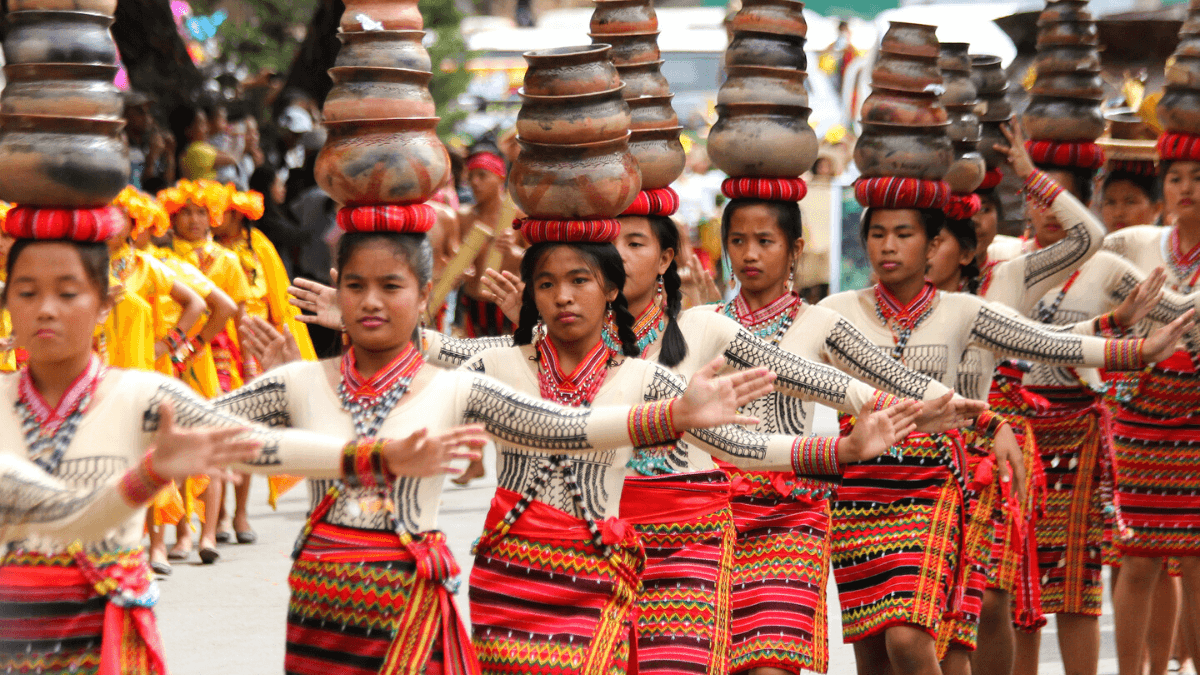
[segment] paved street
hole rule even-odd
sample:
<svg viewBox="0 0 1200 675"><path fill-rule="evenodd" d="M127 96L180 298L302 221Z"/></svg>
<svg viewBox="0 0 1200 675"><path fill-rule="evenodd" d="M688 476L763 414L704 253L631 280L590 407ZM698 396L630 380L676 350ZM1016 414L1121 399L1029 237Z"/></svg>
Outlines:
<svg viewBox="0 0 1200 675"><path fill-rule="evenodd" d="M174 564L174 574L161 582L162 596L156 612L172 675L251 674L274 674L282 672L287 597L287 577L293 540L302 526L307 505L307 489L300 485L282 498L277 512L265 506L266 481L256 477L251 496L251 518L260 541L253 545L223 545L221 561L212 566L201 565L198 560ZM471 544L481 531L487 507L495 487L493 467L489 466L489 478L464 489L447 484L440 519L456 558L464 568L464 586L458 597L459 608L469 617L465 580L469 573ZM830 586L830 674L855 675L852 649L841 643L835 587ZM1106 596L1106 614L1102 619L1102 650L1099 674L1116 673L1111 614ZM1052 621L1044 632L1041 675L1062 675ZM819 415L819 429L832 429L831 416Z"/></svg>

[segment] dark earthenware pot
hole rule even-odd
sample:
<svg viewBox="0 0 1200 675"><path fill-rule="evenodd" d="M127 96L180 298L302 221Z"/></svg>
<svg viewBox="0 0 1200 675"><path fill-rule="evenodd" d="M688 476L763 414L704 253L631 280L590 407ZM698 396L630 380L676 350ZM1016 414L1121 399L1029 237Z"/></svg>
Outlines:
<svg viewBox="0 0 1200 675"><path fill-rule="evenodd" d="M42 10L46 11L77 11L104 14L112 16L115 11L117 4L116 0L9 0L8 5L9 12Z"/></svg>
<svg viewBox="0 0 1200 675"><path fill-rule="evenodd" d="M936 26L903 22L892 21L881 39L880 49L891 53L930 58L938 58L940 51L940 44L936 36Z"/></svg>
<svg viewBox="0 0 1200 675"><path fill-rule="evenodd" d="M516 122L518 137L528 142L544 144L578 144L613 140L625 137L629 133L631 122L631 112L622 95L622 91L619 87L610 91L574 96L533 96L522 94L522 104Z"/></svg>
<svg viewBox="0 0 1200 675"><path fill-rule="evenodd" d="M927 126L942 125L947 122L947 113L934 92L920 94L875 87L861 106L861 119L863 123L893 124L903 126Z"/></svg>
<svg viewBox="0 0 1200 675"><path fill-rule="evenodd" d="M1022 124L1029 138L1043 140L1076 141L1093 141L1103 135L1105 124L1098 101L1066 98L1037 97L1032 99L1022 116Z"/></svg>
<svg viewBox="0 0 1200 675"><path fill-rule="evenodd" d="M427 201L450 177L450 164L446 149L436 134L437 117L384 120L348 120L324 123L329 135L316 160L315 175L318 185L335 201L345 206L388 203L419 203Z"/></svg>
<svg viewBox="0 0 1200 675"><path fill-rule="evenodd" d="M680 140L681 127L631 131L629 148L636 160L641 172L642 182L641 190L647 190L667 187L682 175L686 160L686 154Z"/></svg>
<svg viewBox="0 0 1200 675"><path fill-rule="evenodd" d="M659 26L652 0L594 0L595 8L591 17L589 30L593 34L626 33L645 33L657 31Z"/></svg>
<svg viewBox="0 0 1200 675"><path fill-rule="evenodd" d="M107 206L126 185L129 175L128 147L119 134L125 123L121 120L27 115L1 115L0 120L0 166L4 167L7 178L0 182L0 200L27 205L91 208Z"/></svg>
<svg viewBox="0 0 1200 675"><path fill-rule="evenodd" d="M1180 56L1200 56L1200 35L1182 37L1176 47L1173 55Z"/></svg>
<svg viewBox="0 0 1200 675"><path fill-rule="evenodd" d="M942 77L937 65L937 57L913 57L880 52L872 70L871 80L872 86L905 91L922 92L931 86L942 84Z"/></svg>
<svg viewBox="0 0 1200 675"><path fill-rule="evenodd" d="M657 43L659 32L649 32L645 33L613 34L590 34L594 44L609 44L612 48L609 57L612 63L618 66L635 65L660 61L662 56Z"/></svg>
<svg viewBox="0 0 1200 675"><path fill-rule="evenodd" d="M1068 3L1054 3L1046 6L1040 14L1036 24L1040 27L1048 23L1059 21L1090 22L1094 21L1092 14L1086 10L1086 5L1080 6Z"/></svg>
<svg viewBox="0 0 1200 675"><path fill-rule="evenodd" d="M1099 72L1094 73L1083 72L1070 74L1058 73L1039 74L1034 86L1030 91L1030 95L1087 99L1098 101L1104 99L1104 86Z"/></svg>
<svg viewBox="0 0 1200 675"><path fill-rule="evenodd" d="M616 140L576 145L542 145L520 140L521 152L512 166L508 181L508 189L516 205L531 218L552 220L613 218L620 214L633 202L642 186L638 165L630 151L628 135Z"/></svg>
<svg viewBox="0 0 1200 675"><path fill-rule="evenodd" d="M431 70L431 61L429 55L422 42L425 32L418 30L410 31L364 31L338 33L338 39L343 43L334 61L335 67L375 67L400 68L427 72Z"/></svg>
<svg viewBox="0 0 1200 675"><path fill-rule="evenodd" d="M620 80L625 85L624 94L627 100L647 96L655 97L671 95L670 85L661 71L662 61L632 66L625 66L617 68Z"/></svg>
<svg viewBox="0 0 1200 675"><path fill-rule="evenodd" d="M816 159L818 144L815 132L807 121L811 110L807 107L749 104L726 104L717 106L718 119L710 131L707 141L707 149L713 164L730 176L798 176L809 170Z"/></svg>
<svg viewBox="0 0 1200 675"><path fill-rule="evenodd" d="M977 189L982 182L987 168L985 160L980 153L974 150L974 144L953 144L954 152L954 158L944 178L954 193L969 193Z"/></svg>
<svg viewBox="0 0 1200 675"><path fill-rule="evenodd" d="M864 125L864 132L857 141L854 152L854 160L863 177L895 176L934 180L942 180L953 161L953 152L950 140L940 127L941 133L930 133L926 130L912 131L908 128L879 125Z"/></svg>
<svg viewBox="0 0 1200 675"><path fill-rule="evenodd" d="M65 64L17 64L3 67L7 82L0 97L0 113L112 119L122 119L124 110L124 103L121 93L113 83L118 66Z"/></svg>
<svg viewBox="0 0 1200 675"><path fill-rule="evenodd" d="M1057 46L1076 46L1095 45L1099 44L1097 25L1093 22L1059 21L1042 23L1039 27L1037 37L1037 44L1038 48Z"/></svg>
<svg viewBox="0 0 1200 675"><path fill-rule="evenodd" d="M1007 76L1003 68L1000 57L985 55L972 55L972 65L971 78L981 96L990 93L997 93L1005 91L1007 87Z"/></svg>
<svg viewBox="0 0 1200 675"><path fill-rule="evenodd" d="M1002 125L1010 123L1010 119L999 121L982 121L981 138L977 147L979 152L984 158L989 169L1003 167L1007 162L1007 155L995 149L995 145L999 144L1005 146L1009 144L1001 129Z"/></svg>
<svg viewBox="0 0 1200 675"><path fill-rule="evenodd" d="M335 83L326 98L323 108L323 116L326 121L335 122L346 120L411 118L431 117L435 115L435 105L428 88L431 74L427 72L395 68L335 67L328 72Z"/></svg>
<svg viewBox="0 0 1200 675"><path fill-rule="evenodd" d="M109 29L114 20L110 15L98 13L54 11L22 11L8 13L9 29L2 44L6 64L50 63L91 64L112 66L117 64L117 48Z"/></svg>
<svg viewBox="0 0 1200 675"><path fill-rule="evenodd" d="M730 20L729 29L735 32L748 32L769 33L804 38L807 33L807 25L802 12L805 3L796 0L743 0L741 8Z"/></svg>
<svg viewBox="0 0 1200 675"><path fill-rule="evenodd" d="M1194 134L1200 134L1200 91L1191 89L1182 89L1172 88L1166 90L1157 106L1157 116L1165 129L1172 132Z"/></svg>
<svg viewBox="0 0 1200 675"><path fill-rule="evenodd" d="M969 43L947 43L940 43L938 66L942 72L953 71L969 75L971 71L971 58L969 54Z"/></svg>
<svg viewBox="0 0 1200 675"><path fill-rule="evenodd" d="M612 48L606 44L594 44L586 46L569 47L531 51L523 54L528 66L524 77L523 88L526 94L534 96L566 96L596 93L615 89L621 85L621 77L608 58Z"/></svg>
<svg viewBox="0 0 1200 675"><path fill-rule="evenodd" d="M974 83L968 73L957 71L943 71L943 91L940 97L943 105L964 105L978 100L978 93Z"/></svg>
<svg viewBox="0 0 1200 675"><path fill-rule="evenodd" d="M630 130L635 132L645 130L671 128L679 126L678 116L671 103L673 96L664 96L660 97L643 97L627 100L631 115Z"/></svg>
<svg viewBox="0 0 1200 675"><path fill-rule="evenodd" d="M418 7L418 0L347 0L340 22L342 32L382 30L396 30L403 31L423 29L423 19Z"/></svg>
<svg viewBox="0 0 1200 675"><path fill-rule="evenodd" d="M1101 63L1099 53L1094 47L1056 47L1039 50L1034 59L1034 66L1039 75L1054 73L1094 72L1100 72Z"/></svg>
<svg viewBox="0 0 1200 675"><path fill-rule="evenodd" d="M719 90L717 103L761 103L783 105L808 106L808 97L805 85L807 73L802 70L756 66L734 66L726 69L727 78Z"/></svg>
<svg viewBox="0 0 1200 675"><path fill-rule="evenodd" d="M974 106L966 105L947 107L949 123L946 133L953 142L964 142L977 143L981 137L981 123L974 111Z"/></svg>
<svg viewBox="0 0 1200 675"><path fill-rule="evenodd" d="M1113 139L1122 140L1154 140L1158 139L1158 134L1141 119L1137 112L1129 108L1118 108L1105 111L1104 116L1108 124L1108 132Z"/></svg>
<svg viewBox="0 0 1200 675"><path fill-rule="evenodd" d="M1005 95L995 95L991 96L982 96L981 100L984 106L983 112L979 116L981 121L992 122L1004 121L1010 119L1013 114L1013 109L1011 103Z"/></svg>
<svg viewBox="0 0 1200 675"><path fill-rule="evenodd" d="M735 35L725 51L726 66L763 66L807 70L807 59L803 48L805 40L801 38L765 33L742 32Z"/></svg>

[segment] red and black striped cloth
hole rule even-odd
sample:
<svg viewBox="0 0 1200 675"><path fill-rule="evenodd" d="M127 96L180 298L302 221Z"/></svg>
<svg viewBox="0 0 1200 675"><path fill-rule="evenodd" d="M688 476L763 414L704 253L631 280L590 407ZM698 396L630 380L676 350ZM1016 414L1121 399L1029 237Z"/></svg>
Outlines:
<svg viewBox="0 0 1200 675"><path fill-rule="evenodd" d="M528 218L514 220L514 228L520 231L528 243L533 244L548 242L590 242L599 243L615 241L620 233L620 222L613 218L589 220L540 220Z"/></svg>
<svg viewBox="0 0 1200 675"><path fill-rule="evenodd" d="M807 185L800 177L732 177L726 179L721 186L722 194L731 199L738 199L742 198L775 201L800 201L807 195Z"/></svg>
<svg viewBox="0 0 1200 675"><path fill-rule="evenodd" d="M1166 132L1161 135L1157 143L1157 150L1160 160L1171 161L1200 161L1200 135L1170 132Z"/></svg>
<svg viewBox="0 0 1200 675"><path fill-rule="evenodd" d="M1097 169L1103 165L1105 160L1105 154L1103 148L1094 142L1087 141L1028 140L1025 145L1035 164L1069 168L1090 169Z"/></svg>
<svg viewBox="0 0 1200 675"><path fill-rule="evenodd" d="M120 209L110 206L95 208L60 208L18 205L9 210L4 222L4 232L17 239L66 240L82 242L105 242L124 227L125 215Z"/></svg>
<svg viewBox="0 0 1200 675"><path fill-rule="evenodd" d="M951 193L949 184L945 182L911 178L893 177L863 177L855 181L855 196L858 202L866 207L892 209L945 208Z"/></svg>
<svg viewBox="0 0 1200 675"><path fill-rule="evenodd" d="M437 214L434 208L427 204L384 204L352 207L344 207L338 210L336 218L339 226L346 232L384 232L407 233L425 233L431 230L436 222Z"/></svg>
<svg viewBox="0 0 1200 675"><path fill-rule="evenodd" d="M676 213L680 204L679 197L675 190L669 187L640 191L632 204L621 215L645 215L670 216Z"/></svg>

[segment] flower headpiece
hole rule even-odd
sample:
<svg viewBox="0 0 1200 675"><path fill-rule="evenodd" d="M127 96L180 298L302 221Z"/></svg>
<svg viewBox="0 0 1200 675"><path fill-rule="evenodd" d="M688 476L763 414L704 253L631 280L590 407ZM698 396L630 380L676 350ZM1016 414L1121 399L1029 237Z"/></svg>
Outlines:
<svg viewBox="0 0 1200 675"><path fill-rule="evenodd" d="M114 200L113 205L120 208L128 215L132 222L131 237L136 238L149 229L154 236L162 236L170 229L170 219L168 213L156 199L150 195L142 192L131 186L126 186Z"/></svg>
<svg viewBox="0 0 1200 675"><path fill-rule="evenodd" d="M211 225L215 227L222 223L229 199L227 186L208 180L193 181L182 178L175 186L160 191L157 195L158 202L172 216L189 203L204 207L208 210Z"/></svg>

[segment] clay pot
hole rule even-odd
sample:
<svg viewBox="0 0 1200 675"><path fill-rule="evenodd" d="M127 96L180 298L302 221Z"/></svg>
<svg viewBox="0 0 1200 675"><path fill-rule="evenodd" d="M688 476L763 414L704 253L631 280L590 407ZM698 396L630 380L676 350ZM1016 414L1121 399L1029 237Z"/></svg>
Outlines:
<svg viewBox="0 0 1200 675"><path fill-rule="evenodd" d="M589 25L591 34L630 33L643 33L658 31L658 20L651 0L594 0L595 6Z"/></svg>
<svg viewBox="0 0 1200 675"><path fill-rule="evenodd" d="M725 104L717 106L718 119L710 131L707 141L707 150L714 165L730 176L799 176L810 169L817 156L818 144L815 133L807 121L811 110L806 107L757 104Z"/></svg>
<svg viewBox="0 0 1200 675"><path fill-rule="evenodd" d="M6 64L53 63L117 65L116 45L109 30L113 20L110 15L98 13L54 11L21 11L8 13L9 30L3 42L3 51Z"/></svg>
<svg viewBox="0 0 1200 675"><path fill-rule="evenodd" d="M671 95L670 85L661 72L662 61L632 66L625 66L617 68L620 80L625 86L624 95L627 100L647 96L655 97Z"/></svg>
<svg viewBox="0 0 1200 675"><path fill-rule="evenodd" d="M620 214L633 202L642 185L639 167L629 148L628 135L618 139L596 143L565 145L541 145L518 139L522 151L513 164L508 180L508 189L516 205L530 217L537 219L588 219L611 218Z"/></svg>
<svg viewBox="0 0 1200 675"><path fill-rule="evenodd" d="M904 91L923 92L930 86L942 84L942 77L937 65L937 57L912 57L880 52L872 71L872 86Z"/></svg>
<svg viewBox="0 0 1200 675"><path fill-rule="evenodd" d="M963 105L976 102L978 98L978 92L969 74L958 71L942 71L943 77L943 92L940 97L943 105Z"/></svg>
<svg viewBox="0 0 1200 675"><path fill-rule="evenodd" d="M936 26L903 22L892 21L881 39L880 49L889 53L929 58L938 58L940 51L940 44L936 36Z"/></svg>
<svg viewBox="0 0 1200 675"><path fill-rule="evenodd" d="M1200 35L1181 37L1181 38L1174 52L1174 56L1200 56Z"/></svg>
<svg viewBox="0 0 1200 675"><path fill-rule="evenodd" d="M78 11L104 14L112 16L115 11L117 4L116 0L10 0L7 7L10 12L35 10L56 11Z"/></svg>
<svg viewBox="0 0 1200 675"><path fill-rule="evenodd" d="M121 120L29 115L2 115L0 119L0 165L4 166L8 177L0 183L0 199L21 204L89 208L107 206L126 184L129 176L128 147L119 134L125 123Z"/></svg>
<svg viewBox="0 0 1200 675"><path fill-rule="evenodd" d="M1082 46L1089 45L1093 46L1099 44L1097 25L1093 22L1059 21L1045 23L1039 26L1037 38L1037 46L1041 48L1053 46Z"/></svg>
<svg viewBox="0 0 1200 675"><path fill-rule="evenodd" d="M427 87L432 74L426 72L393 68L335 67L328 72L335 83L327 96L323 109L323 117L327 121L432 117L436 114L434 101Z"/></svg>
<svg viewBox="0 0 1200 675"><path fill-rule="evenodd" d="M876 87L863 103L861 109L861 119L863 123L878 123L905 126L921 126L942 125L947 122L947 114L945 108L939 103L937 95L933 92L918 94Z"/></svg>
<svg viewBox="0 0 1200 675"><path fill-rule="evenodd" d="M647 190L667 187L681 176L686 163L686 154L680 140L681 127L674 127L630 132L629 150L635 158L640 169L642 180L642 190Z"/></svg>
<svg viewBox="0 0 1200 675"><path fill-rule="evenodd" d="M382 30L406 31L423 29L423 19L418 8L418 0L347 0L340 24L341 30L345 32L381 30L373 27L380 24Z"/></svg>
<svg viewBox="0 0 1200 675"><path fill-rule="evenodd" d="M1022 116L1022 124L1029 137L1041 140L1084 141L1093 141L1104 133L1105 124L1101 112L1099 102L1079 99L1043 97L1039 96L1033 98Z"/></svg>
<svg viewBox="0 0 1200 675"><path fill-rule="evenodd" d="M782 105L808 106L808 96L805 87L807 73L801 70L755 66L734 66L726 69L727 78L720 88L717 100L717 104L736 103L762 103Z"/></svg>
<svg viewBox="0 0 1200 675"><path fill-rule="evenodd" d="M942 180L954 159L951 143L941 126L933 132L923 129L915 132L912 128L884 125L864 125L864 132L857 141L854 152L854 161L864 177L892 176L936 180Z"/></svg>
<svg viewBox="0 0 1200 675"><path fill-rule="evenodd" d="M985 160L988 169L1003 167L1007 162L1007 155L995 149L996 144L1007 146L1009 142L1001 130L1001 126L1010 122L1010 118L999 121L982 121L981 138L978 144L978 150Z"/></svg>
<svg viewBox="0 0 1200 675"><path fill-rule="evenodd" d="M969 54L969 43L941 43L940 48L938 64L939 69L944 72L949 71L970 74L971 70L971 58Z"/></svg>
<svg viewBox="0 0 1200 675"><path fill-rule="evenodd" d="M431 71L431 60L422 43L424 31L367 31L338 33L338 38L343 44L333 64L337 67L375 67L398 68L421 71Z"/></svg>
<svg viewBox="0 0 1200 675"><path fill-rule="evenodd" d="M1117 140L1156 140L1158 136L1156 132L1144 122L1136 112L1128 107L1105 110L1104 116L1108 123L1108 130L1111 137Z"/></svg>
<svg viewBox="0 0 1200 675"><path fill-rule="evenodd" d="M523 89L526 94L533 96L566 96L595 93L612 90L621 86L621 78L609 59L611 47L605 43L589 45L530 51L523 54L528 66L524 78Z"/></svg>
<svg viewBox="0 0 1200 675"><path fill-rule="evenodd" d="M972 67L971 76L977 90L981 96L990 93L999 93L1005 91L1007 87L1007 77L1003 69L1000 57L987 55L972 55Z"/></svg>
<svg viewBox="0 0 1200 675"><path fill-rule="evenodd" d="M989 122L998 122L1007 120L1011 118L1013 114L1013 109L1011 103L1004 94L981 97L984 108L982 114L979 114L981 121Z"/></svg>
<svg viewBox="0 0 1200 675"><path fill-rule="evenodd" d="M22 64L5 66L4 72L7 83L0 98L0 113L93 118L122 119L124 103L120 92L112 82L119 68L112 66L61 64Z"/></svg>
<svg viewBox="0 0 1200 675"><path fill-rule="evenodd" d="M346 120L324 123L329 135L315 162L315 175L318 185L335 201L345 206L390 203L418 203L427 201L450 178L450 161L446 150L436 133L437 117L372 120Z"/></svg>
<svg viewBox="0 0 1200 675"><path fill-rule="evenodd" d="M613 64L618 66L633 65L658 61L662 60L657 41L659 33L655 32L618 34L590 34L594 44L607 44L612 47L609 58Z"/></svg>
<svg viewBox="0 0 1200 675"><path fill-rule="evenodd" d="M741 9L730 20L729 29L736 32L750 31L805 38L807 33L807 24L803 16L804 3L798 0L743 0Z"/></svg>
<svg viewBox="0 0 1200 675"><path fill-rule="evenodd" d="M965 105L947 106L947 112L949 124L947 128L947 135L954 142L963 142L978 143L981 137L981 123L978 117L974 112L974 106Z"/></svg>
<svg viewBox="0 0 1200 675"><path fill-rule="evenodd" d="M1034 86L1030 91L1031 95L1087 99L1099 101L1104 98L1104 87L1099 72L1093 73L1082 72L1067 74L1056 73L1039 74Z"/></svg>
<svg viewBox="0 0 1200 675"><path fill-rule="evenodd" d="M1090 22L1094 20L1090 12L1086 10L1086 4L1078 5L1071 3L1051 3L1041 12L1037 21L1038 26L1057 21Z"/></svg>
<svg viewBox="0 0 1200 675"><path fill-rule="evenodd" d="M630 130L635 131L670 128L679 126L678 116L671 103L673 96L663 96L659 97L643 97L627 100L631 115Z"/></svg>
<svg viewBox="0 0 1200 675"><path fill-rule="evenodd" d="M522 105L517 117L516 127L519 138L533 143L554 144L577 144L613 140L624 137L628 134L631 123L631 112L619 87L610 91L574 96L536 96L522 95Z"/></svg>
<svg viewBox="0 0 1200 675"><path fill-rule="evenodd" d="M1161 123L1168 131L1181 133L1200 134L1200 91L1189 89L1178 89L1172 88L1165 91L1157 107L1157 115Z"/></svg>
<svg viewBox="0 0 1200 675"><path fill-rule="evenodd" d="M803 48L805 42L802 38L764 33L742 32L736 34L726 49L725 58L725 66L761 66L807 70L807 58Z"/></svg>
<svg viewBox="0 0 1200 675"><path fill-rule="evenodd" d="M954 193L966 193L973 192L982 182L987 168L986 163L982 155L973 149L973 144L968 144L961 146L954 144L954 158L944 178Z"/></svg>
<svg viewBox="0 0 1200 675"><path fill-rule="evenodd" d="M1034 66L1039 75L1054 73L1092 72L1099 72L1101 65L1099 53L1096 49L1089 47L1056 47L1039 50L1034 59Z"/></svg>

